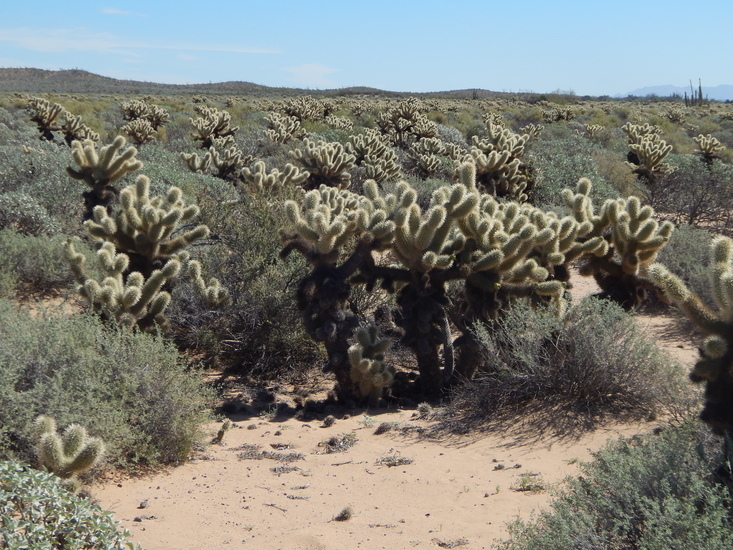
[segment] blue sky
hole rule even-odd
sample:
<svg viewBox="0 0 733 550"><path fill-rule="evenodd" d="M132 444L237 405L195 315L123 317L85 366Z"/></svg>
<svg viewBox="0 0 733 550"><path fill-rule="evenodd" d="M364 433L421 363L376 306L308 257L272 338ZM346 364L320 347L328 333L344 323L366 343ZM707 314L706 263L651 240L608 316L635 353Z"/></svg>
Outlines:
<svg viewBox="0 0 733 550"><path fill-rule="evenodd" d="M475 88L513 92L571 90L580 95L613 95L652 85L685 85L702 77L703 85L733 84L733 4L730 0L686 1L530 0L451 0L295 1L291 0L239 1L148 1L4 0L0 9L0 67L76 68L115 78L171 83L198 83L240 80L265 85L319 89L364 86L396 91L419 92Z"/></svg>

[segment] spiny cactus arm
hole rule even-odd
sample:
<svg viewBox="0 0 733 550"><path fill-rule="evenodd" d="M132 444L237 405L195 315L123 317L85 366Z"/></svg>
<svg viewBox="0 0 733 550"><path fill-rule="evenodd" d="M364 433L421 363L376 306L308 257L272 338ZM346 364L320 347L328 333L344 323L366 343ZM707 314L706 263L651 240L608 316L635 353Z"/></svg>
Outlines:
<svg viewBox="0 0 733 550"><path fill-rule="evenodd" d="M193 172L202 174L207 172L211 164L212 160L211 153L208 152L200 158L196 153L186 154L188 153L182 153L181 157L186 163L189 169Z"/></svg>
<svg viewBox="0 0 733 550"><path fill-rule="evenodd" d="M229 293L216 278L211 278L207 284L202 275L202 268L200 262L191 259L188 264L188 272L195 287L203 298L208 308L216 308L224 305L229 302Z"/></svg>
<svg viewBox="0 0 733 550"><path fill-rule="evenodd" d="M45 416L43 421L35 427L43 429L38 438L37 449L40 463L62 479L69 479L77 474L89 469L101 460L105 446L101 439L89 437L86 431L82 426L74 424L68 426L60 436L57 432L54 419L47 420Z"/></svg>
<svg viewBox="0 0 733 550"><path fill-rule="evenodd" d="M167 307L170 301L170 295L166 292L161 291L162 286L169 280L177 276L181 268L181 264L178 260L172 259L161 269L154 271L143 284L140 288L140 292L139 299L133 304L127 308L130 314L139 319L148 314L154 317L161 315ZM139 279L133 282L138 283Z"/></svg>
<svg viewBox="0 0 733 550"><path fill-rule="evenodd" d="M128 173L136 171L142 168L142 162L134 158L137 153L137 149L131 147L119 154L126 141L124 137L118 136L113 143L103 147L97 153L96 144L92 140L76 141L72 142L72 157L79 166L78 170L68 166L67 171L72 178L82 180L93 188L102 187L115 183Z"/></svg>
<svg viewBox="0 0 733 550"><path fill-rule="evenodd" d="M665 296L677 304L695 324L707 334L723 334L727 329L727 323L715 312L701 301L699 297L689 289L681 279L669 271L666 267L659 263L654 263L648 269L648 273L654 283L663 290Z"/></svg>
<svg viewBox="0 0 733 550"><path fill-rule="evenodd" d="M208 237L210 233L208 226L202 224L172 239L160 243L159 248L160 254L166 256L177 253L194 242L202 240Z"/></svg>

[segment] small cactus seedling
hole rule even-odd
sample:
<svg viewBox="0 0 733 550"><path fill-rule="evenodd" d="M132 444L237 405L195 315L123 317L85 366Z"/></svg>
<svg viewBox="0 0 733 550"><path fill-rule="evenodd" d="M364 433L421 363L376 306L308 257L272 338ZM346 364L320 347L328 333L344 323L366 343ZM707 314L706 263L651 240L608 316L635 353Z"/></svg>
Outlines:
<svg viewBox="0 0 733 550"><path fill-rule="evenodd" d="M394 379L395 369L385 363L384 354L392 343L378 334L378 328L373 324L356 331L356 341L348 350L349 358L351 365L351 377L362 398L368 400L369 406L377 407L385 388L389 387Z"/></svg>
<svg viewBox="0 0 733 550"><path fill-rule="evenodd" d="M65 485L71 490L76 491L80 486L77 475L91 468L99 462L104 454L105 447L102 439L89 437L85 428L76 424L70 424L60 435L57 431L55 419L47 416L39 416L34 422L38 457L40 464L63 480Z"/></svg>

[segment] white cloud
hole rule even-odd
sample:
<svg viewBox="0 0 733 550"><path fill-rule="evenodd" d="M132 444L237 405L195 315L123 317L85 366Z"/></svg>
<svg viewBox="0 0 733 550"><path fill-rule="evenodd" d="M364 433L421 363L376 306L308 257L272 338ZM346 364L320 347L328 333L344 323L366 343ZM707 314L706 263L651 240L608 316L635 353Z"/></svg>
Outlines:
<svg viewBox="0 0 733 550"><path fill-rule="evenodd" d="M69 29L43 29L18 28L14 29L0 29L0 42L10 42L19 47L34 51L49 52L88 51L134 55L132 51L149 50L198 51L251 54L271 54L280 53L279 51L260 48L251 48L233 45L190 43L165 44L152 42L146 43L123 40L111 34L105 33L97 33L83 28Z"/></svg>
<svg viewBox="0 0 733 550"><path fill-rule="evenodd" d="M105 14L111 15L115 15L135 17L140 17L145 18L149 16L141 13L124 11L114 8L102 8L101 12Z"/></svg>
<svg viewBox="0 0 733 550"><path fill-rule="evenodd" d="M338 70L325 66L317 64L304 64L299 66L284 68L284 71L291 73L290 81L297 86L321 88L331 88L339 86L336 82L326 76L338 72Z"/></svg>

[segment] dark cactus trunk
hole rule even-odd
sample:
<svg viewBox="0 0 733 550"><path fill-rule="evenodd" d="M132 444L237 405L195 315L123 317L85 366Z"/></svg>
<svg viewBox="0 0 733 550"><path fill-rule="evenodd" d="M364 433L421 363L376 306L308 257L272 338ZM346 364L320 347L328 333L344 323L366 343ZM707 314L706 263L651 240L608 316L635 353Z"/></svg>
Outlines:
<svg viewBox="0 0 733 550"><path fill-rule="evenodd" d="M411 283L405 286L398 294L397 301L400 310L395 323L404 330L403 343L415 352L419 370L422 392L427 397L439 397L445 386L445 372L441 367L442 363L440 354L441 346L450 344L446 341L445 328L447 323L445 309L447 301L443 284L432 285L428 276L417 274Z"/></svg>

